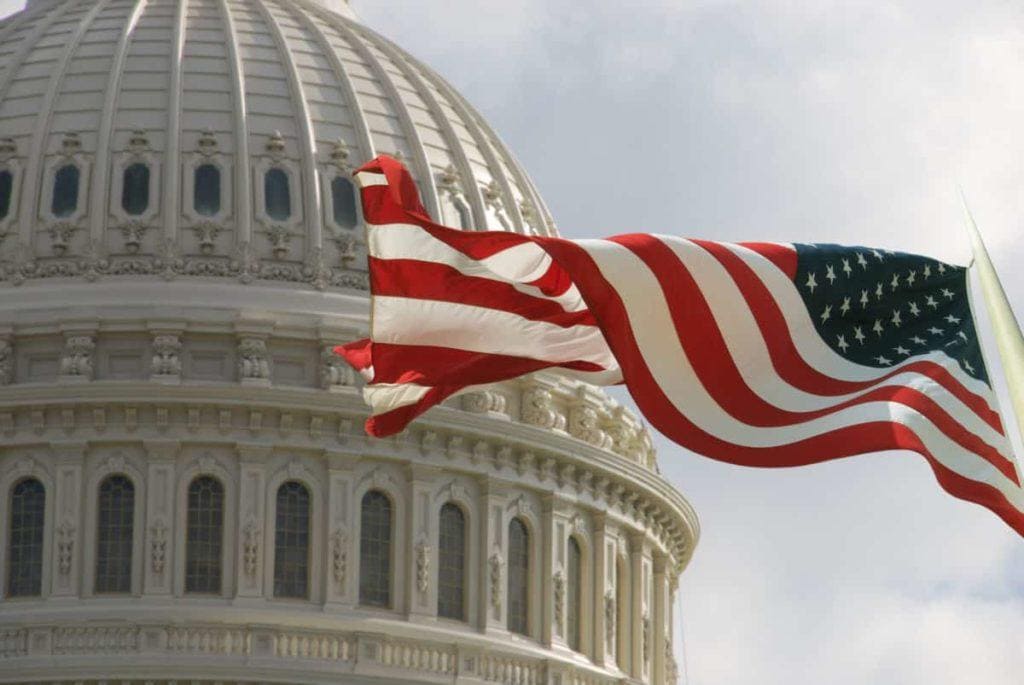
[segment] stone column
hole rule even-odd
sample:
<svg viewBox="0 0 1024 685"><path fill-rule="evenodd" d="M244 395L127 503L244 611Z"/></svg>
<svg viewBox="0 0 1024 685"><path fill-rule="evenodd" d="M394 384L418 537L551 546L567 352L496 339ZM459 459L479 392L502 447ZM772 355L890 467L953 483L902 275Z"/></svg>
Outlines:
<svg viewBox="0 0 1024 685"><path fill-rule="evenodd" d="M479 628L485 633L506 630L508 554L508 548L506 540L506 523L503 510L504 498L500 496L489 477L483 475L479 480L479 510L481 518L479 529L477 554L478 562L476 566L483 571L480 580L476 614Z"/></svg>
<svg viewBox="0 0 1024 685"><path fill-rule="evenodd" d="M53 515L53 526L51 564L52 596L75 596L81 593L83 555L82 557L83 522L85 518L82 493L83 485L83 469L87 447L85 442L57 443L52 446L56 461L56 472Z"/></svg>
<svg viewBox="0 0 1024 685"><path fill-rule="evenodd" d="M238 516L238 544L236 562L236 593L238 597L261 597L263 593L264 574L268 552L265 548L265 540L272 540L272 529L268 535L265 527L272 524L266 520L265 504L266 500L266 484L265 463L271 453L271 447L238 446L240 478Z"/></svg>
<svg viewBox="0 0 1024 685"><path fill-rule="evenodd" d="M555 621L555 586L554 577L556 561L555 552L554 527L554 495L544 495L542 502L542 510L540 527L541 545L541 554L536 576L540 578L540 641L543 646L548 647L552 645L555 635L554 625Z"/></svg>
<svg viewBox="0 0 1024 685"><path fill-rule="evenodd" d="M667 683L666 639L668 630L670 611L667 572L667 556L662 553L655 553L653 561L653 588L652 651L652 682L659 683Z"/></svg>
<svg viewBox="0 0 1024 685"><path fill-rule="evenodd" d="M608 621L606 596L608 592L614 593L609 575L609 564L615 561L609 562L607 546L606 523L606 516L603 512L593 513L593 531L592 550L593 568L592 581L593 599L592 626L591 637L593 648L592 658L595 664L602 665L608 664ZM614 627L614 614L610 619Z"/></svg>
<svg viewBox="0 0 1024 685"><path fill-rule="evenodd" d="M326 587L324 595L326 604L341 604L351 607L355 605L355 595L352 590L353 584L351 578L352 558L357 540L352 523L354 519L350 504L351 494L351 466L344 457L330 455L328 459L327 530L329 549L327 554Z"/></svg>
<svg viewBox="0 0 1024 685"><path fill-rule="evenodd" d="M406 586L406 612L409 620L421 620L436 616L437 561L435 516L431 504L431 488L438 469L434 467L411 463L407 468L409 506L405 508L407 557L410 561L408 570L404 575Z"/></svg>
<svg viewBox="0 0 1024 685"><path fill-rule="evenodd" d="M643 658L643 625L646 600L644 590L644 566L645 538L643 533L634 533L629 535L629 558L632 602L631 603L631 617L630 624L633 628L631 643L630 676L641 681L644 677L645 666Z"/></svg>
<svg viewBox="0 0 1024 685"><path fill-rule="evenodd" d="M143 564L143 594L171 595L173 572L175 561L173 555L173 533L183 522L177 521L178 515L175 499L175 461L180 449L180 443L176 441L145 441L144 446L146 451L148 470L147 477Z"/></svg>

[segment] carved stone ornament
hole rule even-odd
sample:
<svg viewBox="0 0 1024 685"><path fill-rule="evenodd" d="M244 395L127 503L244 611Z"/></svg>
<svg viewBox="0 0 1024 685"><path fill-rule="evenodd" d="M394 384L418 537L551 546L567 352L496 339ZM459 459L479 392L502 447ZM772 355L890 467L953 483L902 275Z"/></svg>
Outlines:
<svg viewBox="0 0 1024 685"><path fill-rule="evenodd" d="M564 636L564 613L565 591L565 578L561 568L555 572L553 579L554 619L554 625L557 635Z"/></svg>
<svg viewBox="0 0 1024 685"><path fill-rule="evenodd" d="M250 517L247 521L243 528L243 558L245 575L249 578L255 578L257 570L257 565L259 554L261 529L257 520L255 517Z"/></svg>
<svg viewBox="0 0 1024 685"><path fill-rule="evenodd" d="M73 335L66 338L65 345L60 362L60 375L67 377L80 377L86 379L91 379L93 375L93 356L95 349L95 338L90 335Z"/></svg>
<svg viewBox="0 0 1024 685"><path fill-rule="evenodd" d="M570 412L569 427L569 433L578 439L600 448L606 449L612 446L612 439L604 430L599 429L600 419L597 411L592 407L584 405L575 406Z"/></svg>
<svg viewBox="0 0 1024 685"><path fill-rule="evenodd" d="M334 142L330 155L331 161L340 171L347 171L350 167L348 163L349 154L349 149L347 143L340 138Z"/></svg>
<svg viewBox="0 0 1024 685"><path fill-rule="evenodd" d="M64 519L57 529L58 557L58 571L61 576L66 576L71 573L73 558L75 537L76 533L76 525L73 519Z"/></svg>
<svg viewBox="0 0 1024 685"><path fill-rule="evenodd" d="M522 422L543 428L563 430L565 426L565 417L555 409L552 395L549 390L539 387L533 387L524 392L522 398Z"/></svg>
<svg viewBox="0 0 1024 685"><path fill-rule="evenodd" d="M167 526L163 519L156 519L150 529L150 553L151 569L154 574L162 576L166 563L167 535Z"/></svg>
<svg viewBox="0 0 1024 685"><path fill-rule="evenodd" d="M422 594L426 593L429 587L430 565L431 546L427 543L425 539L421 539L417 544L415 549L416 555L416 582L418 591Z"/></svg>
<svg viewBox="0 0 1024 685"><path fill-rule="evenodd" d="M353 385L355 381L354 372L351 366L333 351L335 345L324 345L321 350L321 364L320 369L321 387L326 390Z"/></svg>
<svg viewBox="0 0 1024 685"><path fill-rule="evenodd" d="M616 624L616 602L614 592L610 590L606 593L604 600L605 626L606 649L613 654L615 650Z"/></svg>
<svg viewBox="0 0 1024 685"><path fill-rule="evenodd" d="M200 253L204 255L210 255L216 250L216 240L222 229L222 225L214 221L204 220L192 226L191 228L196 237L199 245Z"/></svg>
<svg viewBox="0 0 1024 685"><path fill-rule="evenodd" d="M490 592L490 604L496 612L500 610L501 606L502 586L502 573L504 561L500 548L496 547L488 559Z"/></svg>
<svg viewBox="0 0 1024 685"><path fill-rule="evenodd" d="M649 614L645 613L642 618L642 659L645 664L649 662L651 654L651 620Z"/></svg>
<svg viewBox="0 0 1024 685"><path fill-rule="evenodd" d="M129 254L137 254L141 246L143 238L147 230L150 228L148 224L138 220L131 220L121 225L120 228L123 238L125 252Z"/></svg>
<svg viewBox="0 0 1024 685"><path fill-rule="evenodd" d="M153 354L151 366L153 376L179 376L182 368L180 356L182 345L180 338L177 334L156 334L153 339Z"/></svg>
<svg viewBox="0 0 1024 685"><path fill-rule="evenodd" d="M241 339L238 345L238 372L241 380L270 380L270 364L266 341L260 338L246 337Z"/></svg>
<svg viewBox="0 0 1024 685"><path fill-rule="evenodd" d="M14 361L13 346L10 340L4 338L0 338L0 386L9 384L13 381L14 369Z"/></svg>
<svg viewBox="0 0 1024 685"><path fill-rule="evenodd" d="M488 413L490 412L502 414L506 413L507 402L507 398L500 393L488 390L474 392L468 393L462 396L462 408L466 411L473 413Z"/></svg>
<svg viewBox="0 0 1024 685"><path fill-rule="evenodd" d="M334 529L331 538L331 565L333 578L339 591L343 591L346 579L347 571L347 553L348 533L344 526L340 525Z"/></svg>

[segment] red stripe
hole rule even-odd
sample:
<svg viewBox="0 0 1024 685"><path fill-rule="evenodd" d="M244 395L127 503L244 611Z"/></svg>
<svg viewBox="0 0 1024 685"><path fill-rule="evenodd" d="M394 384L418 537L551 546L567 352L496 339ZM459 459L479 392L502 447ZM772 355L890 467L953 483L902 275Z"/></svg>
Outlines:
<svg viewBox="0 0 1024 685"><path fill-rule="evenodd" d="M795 280L798 269L798 252L791 246L771 243L755 242L742 242L741 245L757 253L774 264L784 272L790 280Z"/></svg>
<svg viewBox="0 0 1024 685"><path fill-rule="evenodd" d="M844 427L821 435L775 447L749 448L725 441L700 429L674 407L652 375L637 345L625 308L618 294L602 276L597 266L583 248L569 241L555 238L536 238L555 259L566 267L598 320L622 370L626 385L641 411L654 427L679 445L710 458L739 465L765 467L776 467L806 465L865 453L895 449L910 449L923 455L932 465L938 478L940 467L943 473L939 483L952 494L988 507L1000 516L1020 534L1024 536L1024 515L1009 504L995 488L976 481L950 476L951 472L936 461L910 429L894 422L873 422Z"/></svg>
<svg viewBox="0 0 1024 685"><path fill-rule="evenodd" d="M775 371L792 386L813 394L827 396L844 395L863 391L901 373L917 373L932 379L963 403L995 430L1002 434L1003 429L999 414L990 407L986 399L968 389L944 367L934 362L925 360L913 362L891 372L877 380L858 382L831 378L805 362L795 346L780 307L768 288L748 264L726 247L716 242L695 240L693 242L712 254L728 272L745 298L765 342Z"/></svg>
<svg viewBox="0 0 1024 685"><path fill-rule="evenodd" d="M687 267L663 241L651 235L632 234L609 239L629 249L645 263L659 283L679 340L695 374L710 396L728 413L745 424L761 427L784 427L831 415L848 408L876 401L890 401L899 403L918 411L950 438L966 449L980 455L1012 480L1016 481L1016 470L1013 463L991 446L969 431L934 401L919 391L902 385L880 387L880 382L872 383L864 394L822 409L799 412L784 410L769 403L752 391L737 367L703 292Z"/></svg>
<svg viewBox="0 0 1024 685"><path fill-rule="evenodd" d="M455 379L458 387L496 382L547 368L558 367L580 371L595 372L605 370L600 365L584 361L571 361L560 364L521 357L484 353L437 346L392 344L377 341L372 344L372 363L375 383L413 383L427 386L452 385Z"/></svg>
<svg viewBox="0 0 1024 685"><path fill-rule="evenodd" d="M375 296L389 296L441 301L499 310L515 314L534 321L541 321L563 327L582 325L594 326L596 323L589 311L568 312L555 301L522 293L510 284L486 278L466 275L446 264L402 259L380 259L371 257L369 261L372 291Z"/></svg>

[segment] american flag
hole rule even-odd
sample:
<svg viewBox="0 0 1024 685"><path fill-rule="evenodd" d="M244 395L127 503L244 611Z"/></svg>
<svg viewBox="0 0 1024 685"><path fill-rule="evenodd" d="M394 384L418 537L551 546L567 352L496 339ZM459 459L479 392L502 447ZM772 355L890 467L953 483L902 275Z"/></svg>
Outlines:
<svg viewBox="0 0 1024 685"><path fill-rule="evenodd" d="M367 380L363 395L372 409L366 430L377 437L399 432L418 415L457 392L551 367L599 385L625 383L644 416L668 438L696 453L735 464L766 467L794 466L885 450L912 450L926 459L941 486L952 495L988 507L1024 536L1024 495L984 363L968 298L966 269L925 257L861 247L759 243L732 244L641 233L580 241L496 232L467 232L436 225L423 208L410 175L398 161L380 156L357 172L367 226L372 297L371 337L337 349Z"/></svg>

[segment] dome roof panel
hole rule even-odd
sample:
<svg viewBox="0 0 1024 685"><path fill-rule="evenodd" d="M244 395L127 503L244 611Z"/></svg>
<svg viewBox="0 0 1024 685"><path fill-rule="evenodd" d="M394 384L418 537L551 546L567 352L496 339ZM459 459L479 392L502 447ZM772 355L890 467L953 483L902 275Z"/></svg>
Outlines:
<svg viewBox="0 0 1024 685"><path fill-rule="evenodd" d="M20 282L46 276L169 275L234 276L330 286L365 286L361 229L333 224L334 202L346 202L330 180L382 152L402 158L419 184L426 209L440 221L469 229L546 233L553 230L546 209L523 171L481 117L439 76L386 39L357 22L341 0L39 0L0 24L0 130L13 154L0 152L0 165L18 170L13 219L0 229L0 281ZM150 201L131 204L143 213L130 216L121 206L122 174L132 162L149 166ZM206 161L217 166L222 198L209 217L194 206L193 172ZM54 215L55 170L69 164L79 169L81 187L69 216ZM276 167L285 175L276 187L265 175Z"/></svg>

